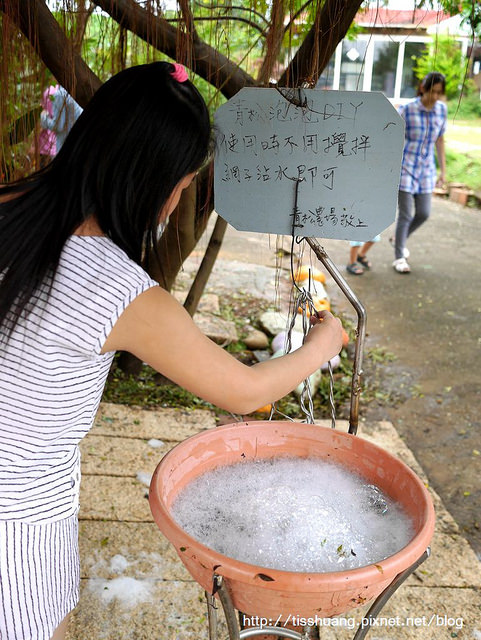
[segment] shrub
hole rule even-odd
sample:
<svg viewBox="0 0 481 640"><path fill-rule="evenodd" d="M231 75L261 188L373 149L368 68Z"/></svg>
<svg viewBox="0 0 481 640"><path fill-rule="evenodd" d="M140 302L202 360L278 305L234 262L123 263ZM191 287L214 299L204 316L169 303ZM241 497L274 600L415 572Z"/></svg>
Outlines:
<svg viewBox="0 0 481 640"><path fill-rule="evenodd" d="M414 68L415 75L420 81L429 73L435 71L442 73L446 79L446 95L449 100L458 97L462 88L462 80L465 74L465 62L463 59L459 42L448 36L435 36L421 57L416 58L416 62Z"/></svg>

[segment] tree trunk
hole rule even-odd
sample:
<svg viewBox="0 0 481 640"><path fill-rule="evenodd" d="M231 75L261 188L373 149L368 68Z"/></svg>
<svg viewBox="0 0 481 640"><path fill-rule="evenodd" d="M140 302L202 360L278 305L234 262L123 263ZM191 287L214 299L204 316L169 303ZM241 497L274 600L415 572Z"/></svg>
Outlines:
<svg viewBox="0 0 481 640"><path fill-rule="evenodd" d="M293 59L279 80L278 85L285 87L299 87L306 83L310 86L314 86L323 70L329 61L340 41L344 38L362 3L362 0L326 0L317 14L313 25Z"/></svg>
<svg viewBox="0 0 481 640"><path fill-rule="evenodd" d="M207 248L200 266L184 303L185 309L193 316L198 306L201 297L220 250L227 226L227 222L222 218L218 216Z"/></svg>
<svg viewBox="0 0 481 640"><path fill-rule="evenodd" d="M75 51L73 45L66 36L43 0L0 0L0 10L4 11L15 23L27 38L39 56L58 81L74 98L80 106L84 107L102 83L79 55Z"/></svg>

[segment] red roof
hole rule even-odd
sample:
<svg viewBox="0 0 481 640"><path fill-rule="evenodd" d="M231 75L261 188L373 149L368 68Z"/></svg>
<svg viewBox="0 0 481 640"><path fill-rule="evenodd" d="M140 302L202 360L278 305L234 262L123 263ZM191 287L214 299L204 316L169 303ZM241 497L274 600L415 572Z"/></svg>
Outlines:
<svg viewBox="0 0 481 640"><path fill-rule="evenodd" d="M401 10L397 10L382 8L369 8L368 10L358 12L355 19L355 23L359 26L385 28L420 28L425 29L430 26L438 24L451 17L450 14L440 11L427 10L423 9Z"/></svg>

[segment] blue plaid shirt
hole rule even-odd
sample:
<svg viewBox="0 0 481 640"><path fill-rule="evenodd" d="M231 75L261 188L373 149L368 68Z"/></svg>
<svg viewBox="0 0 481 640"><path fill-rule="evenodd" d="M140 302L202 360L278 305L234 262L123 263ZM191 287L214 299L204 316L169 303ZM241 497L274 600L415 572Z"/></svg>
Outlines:
<svg viewBox="0 0 481 640"><path fill-rule="evenodd" d="M438 100L430 111L426 110L419 97L412 101L399 107L399 112L406 122L405 133L405 141L399 190L415 194L420 193L432 193L436 183L435 142L445 133L447 117L447 108L445 103Z"/></svg>

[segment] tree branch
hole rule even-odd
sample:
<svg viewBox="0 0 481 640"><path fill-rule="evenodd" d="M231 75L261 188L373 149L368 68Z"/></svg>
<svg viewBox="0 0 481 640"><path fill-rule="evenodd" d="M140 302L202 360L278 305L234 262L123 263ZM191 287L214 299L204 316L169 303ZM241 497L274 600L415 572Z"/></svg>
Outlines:
<svg viewBox="0 0 481 640"><path fill-rule="evenodd" d="M0 0L0 10L13 20L18 27L29 41L39 56L58 81L74 98L83 108L92 96L102 83L78 54L74 50L74 46L66 36L45 3L40 0Z"/></svg>
<svg viewBox="0 0 481 640"><path fill-rule="evenodd" d="M284 28L284 33L286 33L292 28L294 24L296 19L301 15L306 8L311 4L312 0L306 0L306 2L295 12L290 16L290 19L288 23Z"/></svg>
<svg viewBox="0 0 481 640"><path fill-rule="evenodd" d="M163 18L154 16L141 7L132 0L96 0L96 4L108 13L115 21L170 57L175 59L179 51L188 51L189 47L186 40L187 36L169 23ZM228 99L237 93L243 86L254 86L255 82L252 77L218 51L201 40L197 40L192 43L193 65L193 71L222 92L224 96Z"/></svg>
<svg viewBox="0 0 481 640"><path fill-rule="evenodd" d="M295 87L301 86L305 82L315 84L323 70L329 61L339 42L344 38L362 3L362 0L326 0L318 12L313 25L293 59L279 80L278 86Z"/></svg>
<svg viewBox="0 0 481 640"><path fill-rule="evenodd" d="M229 6L230 11L236 10L243 11L247 11L252 14L255 15L264 21L267 26L269 22L266 17L257 11L256 11L250 7L234 6ZM195 4L199 7L208 9L212 11L217 10L225 10L227 6L215 5L211 5L205 4L199 1L200 0L195 0Z"/></svg>
<svg viewBox="0 0 481 640"><path fill-rule="evenodd" d="M266 33L260 26L253 22L245 18L238 16L198 16L193 18L195 22L204 21L236 21L244 23L260 32L261 35L265 37ZM182 20L182 18L165 18L166 22L172 23L176 23Z"/></svg>

